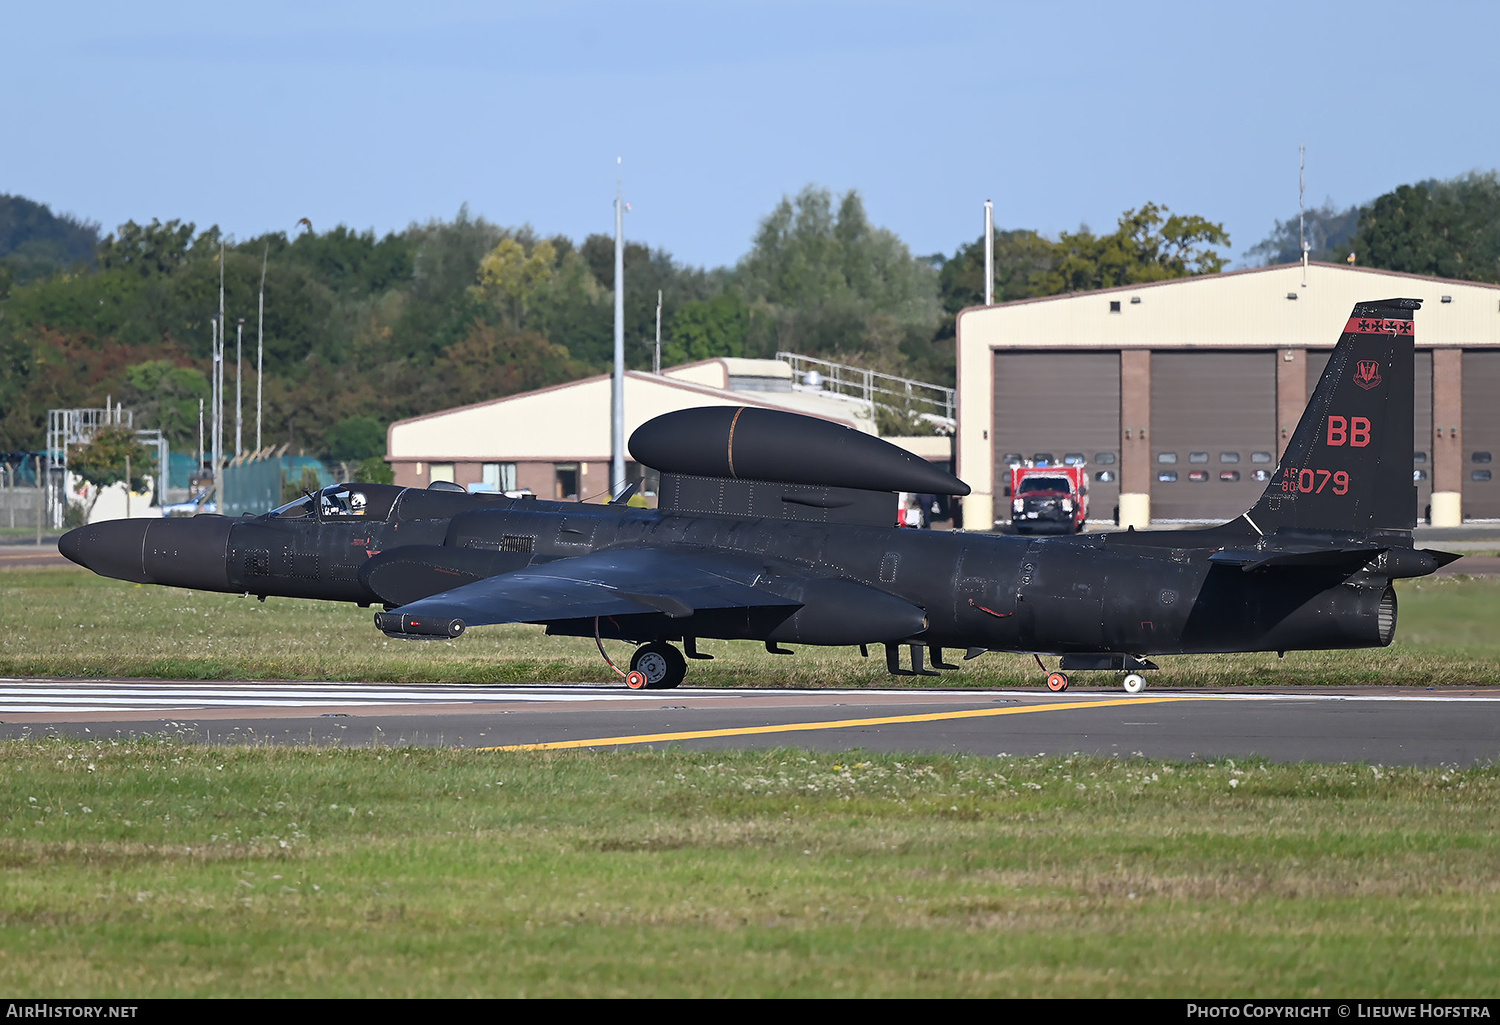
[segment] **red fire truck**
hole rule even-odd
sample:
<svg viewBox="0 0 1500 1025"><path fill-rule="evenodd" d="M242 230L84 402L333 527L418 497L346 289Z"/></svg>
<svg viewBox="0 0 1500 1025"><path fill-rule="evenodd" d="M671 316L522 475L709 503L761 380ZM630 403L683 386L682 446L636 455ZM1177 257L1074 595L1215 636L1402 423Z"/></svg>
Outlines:
<svg viewBox="0 0 1500 1025"><path fill-rule="evenodd" d="M1088 493L1088 471L1082 463L1071 465L1050 465L1027 461L1011 464L1010 486L1012 525L1016 533L1051 532L1076 533L1082 529L1087 519Z"/></svg>

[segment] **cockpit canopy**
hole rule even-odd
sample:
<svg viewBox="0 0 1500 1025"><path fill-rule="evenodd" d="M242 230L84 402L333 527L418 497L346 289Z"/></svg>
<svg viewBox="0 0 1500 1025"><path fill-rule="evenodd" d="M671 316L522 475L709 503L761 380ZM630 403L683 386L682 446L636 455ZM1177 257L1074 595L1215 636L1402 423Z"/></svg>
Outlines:
<svg viewBox="0 0 1500 1025"><path fill-rule="evenodd" d="M268 518L290 519L315 516L324 520L387 519L395 500L403 489L392 485L372 484L345 484L329 485L318 491L309 493L268 513Z"/></svg>

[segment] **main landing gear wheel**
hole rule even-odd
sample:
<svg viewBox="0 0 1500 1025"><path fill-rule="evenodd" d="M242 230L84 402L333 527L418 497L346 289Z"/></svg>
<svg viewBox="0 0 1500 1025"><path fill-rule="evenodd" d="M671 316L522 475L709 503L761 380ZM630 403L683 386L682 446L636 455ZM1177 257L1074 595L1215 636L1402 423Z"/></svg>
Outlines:
<svg viewBox="0 0 1500 1025"><path fill-rule="evenodd" d="M673 645L660 642L653 642L641 646L633 653L630 664L631 672L627 675L626 684L632 689L672 689L680 685L686 675L686 659ZM638 675L642 679L638 685L634 680Z"/></svg>
<svg viewBox="0 0 1500 1025"><path fill-rule="evenodd" d="M1069 684L1069 680L1066 674L1059 672L1053 672L1048 675L1046 679L1046 684L1049 690L1055 692L1061 692L1066 690Z"/></svg>
<svg viewBox="0 0 1500 1025"><path fill-rule="evenodd" d="M1144 690L1146 685L1145 678L1139 674L1135 673L1131 673L1126 676L1123 681L1123 687L1126 692L1130 694L1137 694Z"/></svg>

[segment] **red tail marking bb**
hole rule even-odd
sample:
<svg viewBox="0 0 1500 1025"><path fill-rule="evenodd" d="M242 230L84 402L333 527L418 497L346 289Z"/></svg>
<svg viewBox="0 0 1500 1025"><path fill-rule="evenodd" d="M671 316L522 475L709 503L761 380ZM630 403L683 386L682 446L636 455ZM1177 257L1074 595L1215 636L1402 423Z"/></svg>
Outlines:
<svg viewBox="0 0 1500 1025"><path fill-rule="evenodd" d="M1356 416L1351 418L1332 414L1328 419L1327 430L1327 446L1338 447L1348 444L1352 447L1365 447L1370 444L1372 424L1368 418Z"/></svg>

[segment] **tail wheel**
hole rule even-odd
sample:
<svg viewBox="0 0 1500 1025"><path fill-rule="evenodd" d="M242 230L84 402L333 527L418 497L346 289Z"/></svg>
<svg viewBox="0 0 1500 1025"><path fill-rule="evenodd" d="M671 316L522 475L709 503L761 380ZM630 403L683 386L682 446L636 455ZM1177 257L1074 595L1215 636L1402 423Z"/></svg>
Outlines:
<svg viewBox="0 0 1500 1025"><path fill-rule="evenodd" d="M1055 692L1061 692L1066 690L1069 684L1068 676L1061 672L1053 672L1048 675L1046 679L1046 684L1049 690Z"/></svg>
<svg viewBox="0 0 1500 1025"><path fill-rule="evenodd" d="M1139 674L1135 673L1131 673L1124 678L1123 685L1124 690L1130 694L1137 694L1144 690L1146 685L1145 678Z"/></svg>
<svg viewBox="0 0 1500 1025"><path fill-rule="evenodd" d="M631 676L639 674L644 679L643 688L648 689L673 689L682 683L686 673L686 661L681 652L671 645L661 642L653 642L640 646L631 658ZM634 686L627 676L627 685L635 689L641 689Z"/></svg>

